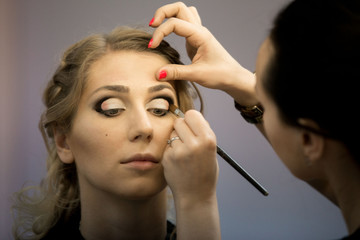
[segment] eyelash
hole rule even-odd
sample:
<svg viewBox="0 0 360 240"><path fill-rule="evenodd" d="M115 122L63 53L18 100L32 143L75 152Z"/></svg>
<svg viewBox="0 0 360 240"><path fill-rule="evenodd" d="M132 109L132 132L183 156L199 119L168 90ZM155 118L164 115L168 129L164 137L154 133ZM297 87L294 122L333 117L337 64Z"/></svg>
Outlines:
<svg viewBox="0 0 360 240"><path fill-rule="evenodd" d="M118 114L124 110L122 109L115 109L103 110L101 107L102 103L112 97L106 97L101 99L96 103L96 104L94 108L96 112L97 112L106 116L107 117L114 117L118 115L120 115ZM155 116L161 117L165 116L169 113L169 109L166 110L158 108L151 108L147 110L151 111ZM174 100L171 98L173 97L165 96L159 96L152 99L153 100L158 99L162 99L166 100L169 104L169 105L174 103ZM160 113L156 113L155 111L159 111L160 109Z"/></svg>
<svg viewBox="0 0 360 240"><path fill-rule="evenodd" d="M152 108L148 110L152 110L152 113L156 116L161 117L165 116L169 113L169 109L166 110L158 108ZM167 96L159 96L155 98L152 100L157 99L162 99L166 100L169 104L169 105L174 103L174 101L171 97ZM161 113L159 114L157 114L153 111L155 110L160 110Z"/></svg>

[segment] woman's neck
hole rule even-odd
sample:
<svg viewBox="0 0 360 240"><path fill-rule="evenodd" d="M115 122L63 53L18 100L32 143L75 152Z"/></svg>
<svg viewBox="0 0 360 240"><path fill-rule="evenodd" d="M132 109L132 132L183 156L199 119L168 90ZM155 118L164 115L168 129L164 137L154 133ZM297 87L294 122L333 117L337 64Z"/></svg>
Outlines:
<svg viewBox="0 0 360 240"><path fill-rule="evenodd" d="M165 188L163 191L155 196L139 200L126 200L112 197L114 196L103 195L95 197L81 196L85 200L81 200L81 222L80 229L81 233L86 240L99 239L165 239L166 232L167 192Z"/></svg>

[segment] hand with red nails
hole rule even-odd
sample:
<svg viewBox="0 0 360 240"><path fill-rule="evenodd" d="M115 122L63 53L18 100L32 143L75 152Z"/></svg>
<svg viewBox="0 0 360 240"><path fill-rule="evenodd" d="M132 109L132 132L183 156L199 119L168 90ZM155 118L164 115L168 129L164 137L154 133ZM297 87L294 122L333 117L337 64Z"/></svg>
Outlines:
<svg viewBox="0 0 360 240"><path fill-rule="evenodd" d="M156 28L153 34L151 48L156 48L164 38L173 32L178 35L186 38L186 47L188 55L193 63L189 65L178 65L170 64L160 68L156 77L160 80L186 80L194 82L208 88L218 89L224 91L234 98L237 102L243 105L253 105L258 103L254 90L255 84L255 75L240 65L223 47L207 29L202 26L200 17L195 7L187 7L184 3L179 2L166 5L158 9L149 24L152 27ZM163 22L167 17L167 21Z"/></svg>

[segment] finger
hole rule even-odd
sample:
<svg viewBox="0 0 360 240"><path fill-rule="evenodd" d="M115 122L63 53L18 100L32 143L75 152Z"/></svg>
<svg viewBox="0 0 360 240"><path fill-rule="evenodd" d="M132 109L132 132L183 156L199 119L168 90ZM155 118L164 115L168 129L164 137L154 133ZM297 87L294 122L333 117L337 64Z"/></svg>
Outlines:
<svg viewBox="0 0 360 240"><path fill-rule="evenodd" d="M173 17L177 18L193 23L198 23L198 16L194 15L194 11L186 6L185 4L181 2L177 2L177 3L168 4L163 6L156 10L153 20L151 24L152 27L156 27L160 25L164 20L165 18L169 18Z"/></svg>
<svg viewBox="0 0 360 240"><path fill-rule="evenodd" d="M171 133L170 138L168 142L170 147L174 146L173 145L173 143L177 142L176 141L180 143L182 143L182 139L181 139L178 134L175 130Z"/></svg>
<svg viewBox="0 0 360 240"><path fill-rule="evenodd" d="M209 124L205 124L199 119L203 119L200 113L194 114L189 114L191 115L185 113L186 118L181 121L175 121L174 127L179 136L182 140L183 144L179 145L173 145L174 149L179 151L181 149L186 152L190 153L190 155L195 156L199 154L201 155L205 151L211 150L212 152L216 152L216 136L209 127L205 126ZM199 120L199 124L195 124L193 123ZM192 121L188 121L191 117ZM199 127L201 129L195 129ZM192 111L195 112L195 110Z"/></svg>
<svg viewBox="0 0 360 240"><path fill-rule="evenodd" d="M178 137L181 139L183 143L187 144L191 144L194 140L195 136L194 134L185 121L185 119L182 118L176 119L174 123L174 128Z"/></svg>
<svg viewBox="0 0 360 240"><path fill-rule="evenodd" d="M211 129L209 124L206 119L205 119L201 113L195 110L190 110L185 113L185 115L184 120L195 136L201 136L199 137L210 135L214 135L212 130Z"/></svg>
<svg viewBox="0 0 360 240"><path fill-rule="evenodd" d="M185 119L180 119L174 123L174 127L178 135L182 140L186 144L191 145L195 144L200 141L203 142L213 142L216 146L216 138L208 123L204 118L201 113L195 110L190 110L185 113Z"/></svg>
<svg viewBox="0 0 360 240"><path fill-rule="evenodd" d="M185 37L189 44L196 48L205 43L207 39L209 39L212 35L203 27L199 25L193 24L183 20L174 18L172 18L167 21L159 26L153 33L152 43L151 48L156 48L164 38L173 32L179 36Z"/></svg>
<svg viewBox="0 0 360 240"><path fill-rule="evenodd" d="M174 129L170 135L170 138L178 136L177 132L176 132Z"/></svg>
<svg viewBox="0 0 360 240"><path fill-rule="evenodd" d="M178 80L181 80L196 81L196 66L194 65L185 65L169 64L171 65L167 65L163 66L158 72L157 71L156 78L161 81Z"/></svg>
<svg viewBox="0 0 360 240"><path fill-rule="evenodd" d="M192 6L190 7L189 8L189 9L192 13L193 15L196 19L197 24L202 25L201 19L199 14L198 13L197 9L193 6Z"/></svg>
<svg viewBox="0 0 360 240"><path fill-rule="evenodd" d="M210 84L212 83L207 83L205 78L204 80L204 74L211 72L207 69L212 67L206 66L206 64L198 63L192 63L194 64L186 65L181 65L171 64L165 65L159 69L160 70L156 73L155 78L160 81L180 80L184 80L194 82L206 87L211 88L215 88L217 87Z"/></svg>

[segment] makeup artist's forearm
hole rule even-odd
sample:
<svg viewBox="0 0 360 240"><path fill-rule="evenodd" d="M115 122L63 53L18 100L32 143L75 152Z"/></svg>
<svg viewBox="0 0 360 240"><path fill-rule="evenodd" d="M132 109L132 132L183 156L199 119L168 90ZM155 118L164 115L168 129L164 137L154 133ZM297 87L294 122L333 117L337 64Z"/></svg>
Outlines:
<svg viewBox="0 0 360 240"><path fill-rule="evenodd" d="M227 81L227 86L223 90L228 94L239 104L243 106L250 106L257 105L259 102L256 96L255 89L256 79L255 74L244 68L239 64L236 69L234 69L228 77L231 78L231 81ZM259 131L263 134L263 135L267 140L267 137L264 130L263 123L255 125Z"/></svg>
<svg viewBox="0 0 360 240"><path fill-rule="evenodd" d="M260 124L255 124L255 127L261 132L263 136L267 139L266 133L265 132L263 123L258 123Z"/></svg>
<svg viewBox="0 0 360 240"><path fill-rule="evenodd" d="M255 86L256 82L255 75L250 71L240 65L238 65L233 71L227 74L225 84L222 90L228 94L239 104L243 106L251 106L255 105L259 103L255 91Z"/></svg>
<svg viewBox="0 0 360 240"><path fill-rule="evenodd" d="M221 239L220 223L219 216L218 206L216 197L214 197L207 201L200 201L196 203L189 201L175 202L176 207L177 211L176 210L177 240L203 240L216 240Z"/></svg>

